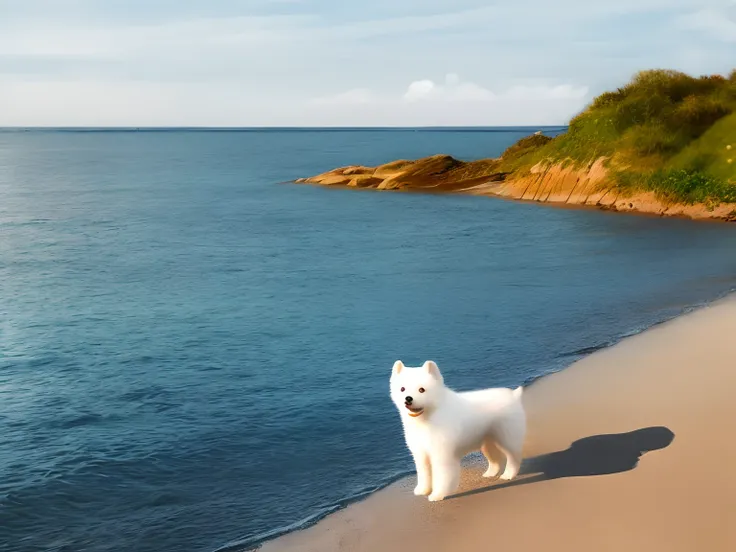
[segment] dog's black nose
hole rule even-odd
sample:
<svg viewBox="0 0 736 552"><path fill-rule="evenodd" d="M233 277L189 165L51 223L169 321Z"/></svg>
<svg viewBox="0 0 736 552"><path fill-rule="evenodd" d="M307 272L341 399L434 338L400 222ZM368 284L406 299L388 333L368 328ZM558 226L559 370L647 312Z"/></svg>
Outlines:
<svg viewBox="0 0 736 552"><path fill-rule="evenodd" d="M406 404L411 404L413 401L413 397L409 396L406 396L405 401Z"/></svg>

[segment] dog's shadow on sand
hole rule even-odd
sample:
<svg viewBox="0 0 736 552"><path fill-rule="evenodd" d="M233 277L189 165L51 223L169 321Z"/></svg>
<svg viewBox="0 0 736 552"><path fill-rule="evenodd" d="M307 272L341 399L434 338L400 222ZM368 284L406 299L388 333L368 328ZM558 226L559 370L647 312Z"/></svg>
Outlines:
<svg viewBox="0 0 736 552"><path fill-rule="evenodd" d="M631 470L636 467L641 456L648 452L665 448L670 445L674 438L674 433L665 426L643 428L625 433L596 435L577 440L566 450L541 455L524 460L518 478L511 481L471 490L456 494L449 498L459 498L499 489L549 480L572 477L593 476L619 473Z"/></svg>

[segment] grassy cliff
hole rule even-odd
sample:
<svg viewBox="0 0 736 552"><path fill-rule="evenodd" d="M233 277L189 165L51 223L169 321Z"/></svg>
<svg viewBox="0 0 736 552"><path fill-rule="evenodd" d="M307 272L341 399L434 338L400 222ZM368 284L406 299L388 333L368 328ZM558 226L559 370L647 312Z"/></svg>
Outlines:
<svg viewBox="0 0 736 552"><path fill-rule="evenodd" d="M601 158L609 176L609 184L626 193L654 192L659 199L670 202L711 205L736 202L736 69L729 77L715 76L694 77L675 71L653 70L638 73L626 86L599 96L581 113L571 121L567 132L553 139L540 136L527 137L508 149L500 160L499 170L517 177L523 176L535 167L559 164L585 168Z"/></svg>

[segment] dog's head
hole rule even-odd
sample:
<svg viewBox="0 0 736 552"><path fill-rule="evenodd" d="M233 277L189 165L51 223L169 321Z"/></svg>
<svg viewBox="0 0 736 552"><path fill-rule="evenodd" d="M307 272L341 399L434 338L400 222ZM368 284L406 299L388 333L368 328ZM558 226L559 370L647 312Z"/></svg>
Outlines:
<svg viewBox="0 0 736 552"><path fill-rule="evenodd" d="M399 360L394 363L390 380L390 390L392 400L402 415L414 418L418 418L435 407L440 399L444 386L443 378L436 363L430 360L426 361L422 367L407 367Z"/></svg>

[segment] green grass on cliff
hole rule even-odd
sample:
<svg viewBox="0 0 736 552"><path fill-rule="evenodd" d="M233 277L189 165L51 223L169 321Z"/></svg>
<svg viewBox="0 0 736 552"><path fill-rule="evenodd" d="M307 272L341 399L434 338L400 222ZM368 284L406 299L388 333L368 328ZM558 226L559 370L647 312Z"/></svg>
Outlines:
<svg viewBox="0 0 736 552"><path fill-rule="evenodd" d="M599 96L581 113L572 119L567 132L553 139L538 136L525 138L507 150L502 157L501 166L502 171L526 171L538 162L572 164L583 167L602 157L607 157L607 166L617 185L632 191L653 191L663 199L676 202L716 204L724 202L736 202L736 69L727 77L717 75L694 77L675 71L653 70L638 73L626 86Z"/></svg>

